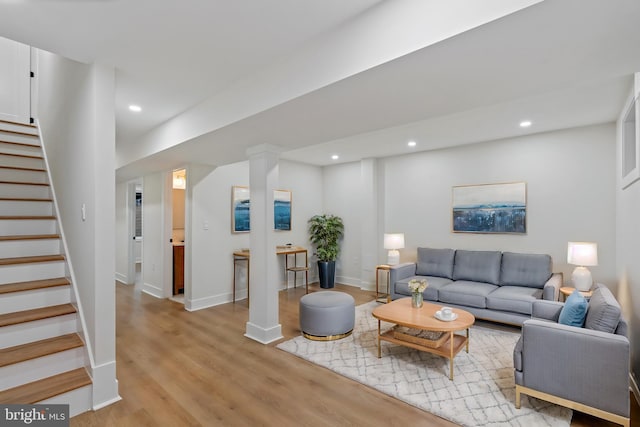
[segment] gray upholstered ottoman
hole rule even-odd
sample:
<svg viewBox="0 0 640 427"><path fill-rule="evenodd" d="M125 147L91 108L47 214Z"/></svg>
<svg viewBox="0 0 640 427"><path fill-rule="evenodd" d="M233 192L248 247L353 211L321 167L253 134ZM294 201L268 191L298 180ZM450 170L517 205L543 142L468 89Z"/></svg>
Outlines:
<svg viewBox="0 0 640 427"><path fill-rule="evenodd" d="M326 341L343 338L351 334L354 328L355 316L355 305L354 298L350 295L346 293L334 291L322 291L304 295L300 300L299 306L300 316L300 327L304 336L309 339Z"/></svg>

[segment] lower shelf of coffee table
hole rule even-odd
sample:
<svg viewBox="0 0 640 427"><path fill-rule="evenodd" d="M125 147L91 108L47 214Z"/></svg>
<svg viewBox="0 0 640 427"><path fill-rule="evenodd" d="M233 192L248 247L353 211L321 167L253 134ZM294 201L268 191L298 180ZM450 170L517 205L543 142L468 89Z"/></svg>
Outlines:
<svg viewBox="0 0 640 427"><path fill-rule="evenodd" d="M454 356L464 348L468 340L466 336L455 334L453 336L453 352L451 346L451 337L449 332L446 333L446 338L439 343L439 346L433 347L429 345L422 345L418 343L403 339L396 338L393 329L387 331L379 336L380 340L390 342L399 345L438 355L443 357L450 358Z"/></svg>

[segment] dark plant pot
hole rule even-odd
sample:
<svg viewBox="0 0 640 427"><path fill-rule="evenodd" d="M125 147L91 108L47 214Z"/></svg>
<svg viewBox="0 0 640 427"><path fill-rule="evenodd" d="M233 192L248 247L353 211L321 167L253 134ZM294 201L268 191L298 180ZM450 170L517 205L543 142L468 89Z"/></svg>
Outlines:
<svg viewBox="0 0 640 427"><path fill-rule="evenodd" d="M318 267L320 287L323 288L333 288L335 280L335 261L318 261Z"/></svg>

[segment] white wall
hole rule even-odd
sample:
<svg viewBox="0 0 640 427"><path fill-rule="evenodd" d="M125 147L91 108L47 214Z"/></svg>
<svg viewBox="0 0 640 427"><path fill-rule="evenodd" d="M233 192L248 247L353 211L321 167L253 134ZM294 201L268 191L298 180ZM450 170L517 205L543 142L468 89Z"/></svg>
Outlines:
<svg viewBox="0 0 640 427"><path fill-rule="evenodd" d="M361 286L361 265L360 261L361 251L362 231L361 224L363 216L370 214L362 211L361 202L361 195L363 188L361 177L361 163L348 163L324 168L323 193L323 204L324 208L321 213L336 215L342 218L344 225L344 235L340 246L341 250L336 265L336 281L340 283Z"/></svg>
<svg viewBox="0 0 640 427"><path fill-rule="evenodd" d="M114 114L115 74L112 68L96 65L85 65L42 51L38 51L38 114L40 127L60 214L60 220L66 241L68 258L73 268L73 276L85 325L85 334L92 358L92 375L94 382L93 402L94 408L118 399L117 383L115 376L115 290L113 276L115 269L114 252L115 214L114 210L115 188L115 119ZM85 206L87 218L82 218L80 209Z"/></svg>
<svg viewBox="0 0 640 427"><path fill-rule="evenodd" d="M616 281L615 266L615 126L609 124L567 130L382 159L378 160L378 173L381 184L378 196L384 203L384 211L380 212L382 227L379 238L378 264L386 261L386 252L382 247L382 232L405 232L406 247L401 253L401 262L415 261L417 246L446 247L466 249L495 250L550 254L554 261L554 270L569 276L574 266L566 265L566 247L569 240L596 241L599 246L599 266L590 268L596 280L611 285ZM452 186L521 181L527 182L527 235L494 235L451 233L451 200ZM360 212L358 202L360 162L329 167L324 170L325 211L342 215L345 222L345 237L337 276L352 278L360 267L355 254L360 252L359 218L367 212Z"/></svg>
<svg viewBox="0 0 640 427"><path fill-rule="evenodd" d="M616 295L622 306L626 318L629 322L629 336L631 344L631 364L632 374L637 384L640 373L640 255L640 228L638 224L638 212L640 212L640 181L635 182L623 190L621 186L622 182L622 157L620 132L618 133L617 154L617 165L616 174L617 180L616 191L617 231L616 229L618 285ZM635 97L640 96L640 80L636 83Z"/></svg>
<svg viewBox="0 0 640 427"><path fill-rule="evenodd" d="M126 284L127 280L129 240L133 237L129 235L128 214L128 205L127 200L129 182L118 182L116 186L115 213L116 217L115 231L116 233L115 264L115 279Z"/></svg>
<svg viewBox="0 0 640 427"><path fill-rule="evenodd" d="M143 291L148 293L157 297L164 297L163 267L165 262L171 262L171 260L164 260L164 247L170 244L164 241L164 209L163 184L165 180L165 174L158 173L144 177L143 184L143 252L142 273Z"/></svg>

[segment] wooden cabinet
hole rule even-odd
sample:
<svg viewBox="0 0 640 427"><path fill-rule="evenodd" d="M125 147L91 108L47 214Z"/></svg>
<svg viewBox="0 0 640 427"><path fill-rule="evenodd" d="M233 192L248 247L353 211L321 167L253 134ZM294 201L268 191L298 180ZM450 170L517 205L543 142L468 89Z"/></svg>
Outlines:
<svg viewBox="0 0 640 427"><path fill-rule="evenodd" d="M173 245L173 295L184 293L184 245Z"/></svg>

